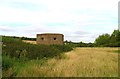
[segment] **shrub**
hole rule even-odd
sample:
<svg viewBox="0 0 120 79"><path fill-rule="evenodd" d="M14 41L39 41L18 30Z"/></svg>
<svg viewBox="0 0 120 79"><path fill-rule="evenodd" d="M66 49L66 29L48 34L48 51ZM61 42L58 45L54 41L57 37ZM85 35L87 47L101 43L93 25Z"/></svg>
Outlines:
<svg viewBox="0 0 120 79"><path fill-rule="evenodd" d="M3 56L2 59L2 70L6 70L11 67L13 66L13 60L12 60L7 56Z"/></svg>
<svg viewBox="0 0 120 79"><path fill-rule="evenodd" d="M23 42L22 42L20 38L5 37L3 37L3 46L4 44L3 49L3 53L1 54L6 55L7 55L11 57L15 57L21 59L29 58L30 59L41 59L45 57L48 58L53 57L59 55L64 52L66 52L72 50L72 46L68 45L49 45L51 46L47 45L36 45Z"/></svg>

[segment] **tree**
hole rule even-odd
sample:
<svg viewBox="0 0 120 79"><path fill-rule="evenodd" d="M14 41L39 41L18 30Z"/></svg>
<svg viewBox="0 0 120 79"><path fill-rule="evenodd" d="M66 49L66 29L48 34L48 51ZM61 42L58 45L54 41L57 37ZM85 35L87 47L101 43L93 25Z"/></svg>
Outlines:
<svg viewBox="0 0 120 79"><path fill-rule="evenodd" d="M101 35L97 38L96 38L95 42L96 46L105 46L116 47L120 47L120 30L114 30L112 34L111 35L107 34L103 34Z"/></svg>
<svg viewBox="0 0 120 79"><path fill-rule="evenodd" d="M120 46L120 31L118 30L114 30L110 38L110 46Z"/></svg>
<svg viewBox="0 0 120 79"><path fill-rule="evenodd" d="M110 35L106 33L107 34L104 34L100 35L97 39L96 37L95 44L98 46L104 46L108 44L109 44L110 36Z"/></svg>

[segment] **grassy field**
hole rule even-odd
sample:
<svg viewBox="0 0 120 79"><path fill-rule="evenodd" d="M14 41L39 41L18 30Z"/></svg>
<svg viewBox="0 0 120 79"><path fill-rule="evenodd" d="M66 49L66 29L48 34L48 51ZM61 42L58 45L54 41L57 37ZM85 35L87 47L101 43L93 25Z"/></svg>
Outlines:
<svg viewBox="0 0 120 79"><path fill-rule="evenodd" d="M24 40L22 41L24 42L34 44L36 44L36 41Z"/></svg>
<svg viewBox="0 0 120 79"><path fill-rule="evenodd" d="M118 75L118 53L116 52L114 52L118 50L118 48L75 48L74 50L70 52L66 52L61 59L55 58L51 58L47 60L32 60L24 64L24 66L20 66L19 71L16 76L21 77L117 77ZM41 61L45 61L46 62L41 62Z"/></svg>

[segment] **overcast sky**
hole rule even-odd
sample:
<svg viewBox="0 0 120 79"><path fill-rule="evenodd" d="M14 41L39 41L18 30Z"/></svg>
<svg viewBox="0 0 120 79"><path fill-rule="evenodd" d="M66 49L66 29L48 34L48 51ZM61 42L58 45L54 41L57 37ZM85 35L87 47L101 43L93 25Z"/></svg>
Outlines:
<svg viewBox="0 0 120 79"><path fill-rule="evenodd" d="M35 39L36 35L36 34L45 33L60 33L64 34L64 40L70 40L74 42L81 42L79 41L88 42L94 42L95 38L99 36L100 34L107 33L111 34L113 31L113 30L118 28L118 1L120 0L0 0L0 34L3 35L15 36L34 37Z"/></svg>

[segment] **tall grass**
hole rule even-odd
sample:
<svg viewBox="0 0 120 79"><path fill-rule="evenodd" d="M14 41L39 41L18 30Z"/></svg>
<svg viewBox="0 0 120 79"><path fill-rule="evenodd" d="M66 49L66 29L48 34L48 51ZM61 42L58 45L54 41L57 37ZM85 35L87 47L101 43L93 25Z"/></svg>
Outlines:
<svg viewBox="0 0 120 79"><path fill-rule="evenodd" d="M22 68L25 63L25 62L20 60L16 58L12 58L8 56L2 56L3 60L2 58L2 66L3 74L2 72L3 77L7 77L14 76L18 73L16 72L19 72L19 69Z"/></svg>
<svg viewBox="0 0 120 79"><path fill-rule="evenodd" d="M18 73L22 66L23 68L25 64L26 63L30 61L35 59L36 60L46 60L53 57L61 58L62 54L65 52L72 50L72 47L71 47L67 45L50 45L52 46L44 45L38 45L26 43L21 40L21 39L18 38L6 37L7 36L3 37L3 43L2 50L3 48L2 55L3 57L1 58L3 58L2 62L3 60L2 64L3 76L14 76Z"/></svg>
<svg viewBox="0 0 120 79"><path fill-rule="evenodd" d="M41 64L38 63L41 61L32 60L31 62L27 63L26 62L26 67L23 68L17 75L17 76L32 77L118 77L118 53L116 53L112 52L118 49L116 48L77 48L73 50L73 51L65 53L66 58L60 59L52 58L48 60L41 65Z"/></svg>
<svg viewBox="0 0 120 79"><path fill-rule="evenodd" d="M3 76L8 77L12 76L23 77L112 77L117 77L118 75L118 53L116 53L114 52L118 50L118 48L88 48L76 48L73 50L72 46L66 45L52 45L48 46L44 45L38 45L26 43L24 42L20 39L8 37L3 37L3 52L2 54L3 58L2 62L3 68Z"/></svg>
<svg viewBox="0 0 120 79"><path fill-rule="evenodd" d="M43 57L49 58L60 55L62 53L72 50L72 49L73 48L68 45L50 45L52 46L44 45L38 45L26 43L21 40L17 38L5 37L3 37L3 53L1 54L5 55L18 58L20 59L21 57L21 59L25 58L32 59L40 59L45 58Z"/></svg>

